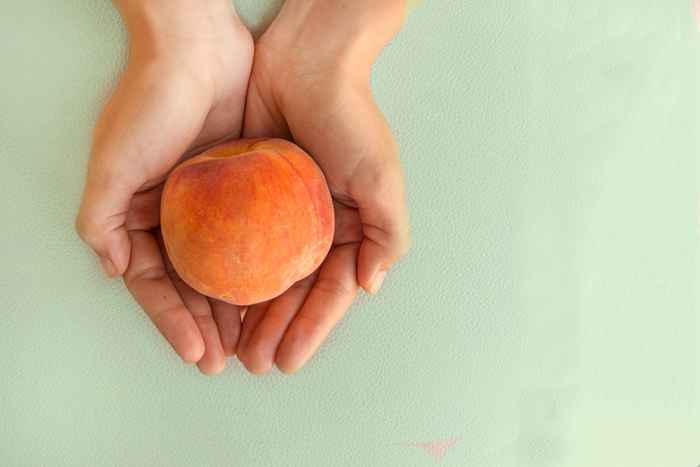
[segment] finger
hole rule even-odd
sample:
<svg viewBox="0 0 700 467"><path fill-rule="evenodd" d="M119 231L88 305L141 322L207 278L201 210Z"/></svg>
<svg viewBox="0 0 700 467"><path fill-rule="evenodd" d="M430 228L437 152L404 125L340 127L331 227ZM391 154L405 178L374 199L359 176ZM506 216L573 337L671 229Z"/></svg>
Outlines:
<svg viewBox="0 0 700 467"><path fill-rule="evenodd" d="M225 357L235 356L241 329L241 307L210 298L209 301L219 332Z"/></svg>
<svg viewBox="0 0 700 467"><path fill-rule="evenodd" d="M130 207L126 219L126 230L150 230L160 226L160 201L164 184L159 184L151 189L135 194L130 203Z"/></svg>
<svg viewBox="0 0 700 467"><path fill-rule="evenodd" d="M262 303L248 306L245 312L242 322L242 326L237 347L237 354L240 354L247 345L249 339L262 319L270 302L264 302Z"/></svg>
<svg viewBox="0 0 700 467"><path fill-rule="evenodd" d="M112 178L108 175L98 175L95 169L89 171L84 191L82 204L76 222L76 229L80 237L90 246L100 259L103 269L107 275L111 277L123 274L128 266L131 253L131 246L125 224L130 200L133 194L138 188L138 180L121 182Z"/></svg>
<svg viewBox="0 0 700 467"><path fill-rule="evenodd" d="M363 238L362 226L357 209L345 205L334 200L335 226L333 244L340 245L355 242L359 244Z"/></svg>
<svg viewBox="0 0 700 467"><path fill-rule="evenodd" d="M183 302L168 275L156 240L151 233L140 231L134 231L129 234L133 250L133 255L124 276L124 280L128 289L178 355L187 363L194 363L200 360L205 351L205 344L201 333L192 315Z"/></svg>
<svg viewBox="0 0 700 467"><path fill-rule="evenodd" d="M255 374L261 374L269 372L274 365L276 352L279 345L289 324L302 305L317 276L312 275L294 284L290 289L270 302L269 307L254 329L247 338L245 344L239 351L239 359L249 371Z"/></svg>
<svg viewBox="0 0 700 467"><path fill-rule="evenodd" d="M215 375L221 373L225 367L225 356L217 325L214 319L211 307L207 298L194 290L178 276L168 258L161 238L159 238L159 246L164 259L166 270L183 302L194 318L204 342L205 350L197 365L200 371L207 375Z"/></svg>
<svg viewBox="0 0 700 467"><path fill-rule="evenodd" d="M362 169L361 173L353 183L352 195L358 205L358 211L362 225L363 237L357 261L358 274L357 281L367 293L377 293L381 287L387 272L396 261L407 253L410 245L408 215L405 198L404 181L400 166L397 159L375 160Z"/></svg>
<svg viewBox="0 0 700 467"><path fill-rule="evenodd" d="M358 285L356 279L357 244L349 244L333 248L321 267L319 274L300 311L295 315L278 348L275 361L279 369L286 373L294 373L303 366L319 347L350 306L358 291Z"/></svg>
<svg viewBox="0 0 700 467"><path fill-rule="evenodd" d="M185 283L173 271L169 274L185 305L191 312L203 338L205 346L205 351L197 365L201 372L207 375L215 375L221 373L225 368L225 355L218 328L213 316L212 310L207 298L195 291Z"/></svg>

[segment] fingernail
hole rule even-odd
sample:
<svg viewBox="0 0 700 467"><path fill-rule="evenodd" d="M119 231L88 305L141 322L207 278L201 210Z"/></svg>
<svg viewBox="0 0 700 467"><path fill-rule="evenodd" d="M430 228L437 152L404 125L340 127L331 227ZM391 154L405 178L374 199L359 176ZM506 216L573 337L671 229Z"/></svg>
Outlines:
<svg viewBox="0 0 700 467"><path fill-rule="evenodd" d="M371 283L370 292L374 294L378 293L386 277L387 271L381 270L376 273Z"/></svg>
<svg viewBox="0 0 700 467"><path fill-rule="evenodd" d="M117 270L116 268L110 259L104 257L100 257L100 260L102 268L105 274L108 278L111 278L117 275Z"/></svg>

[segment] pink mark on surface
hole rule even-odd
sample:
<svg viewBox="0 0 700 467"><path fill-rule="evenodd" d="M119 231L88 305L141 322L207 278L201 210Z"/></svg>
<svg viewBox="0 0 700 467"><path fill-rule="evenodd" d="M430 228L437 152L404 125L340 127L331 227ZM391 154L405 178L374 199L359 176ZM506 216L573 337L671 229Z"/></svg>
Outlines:
<svg viewBox="0 0 700 467"><path fill-rule="evenodd" d="M692 2L692 14L698 29L700 32L700 0L691 0Z"/></svg>
<svg viewBox="0 0 700 467"><path fill-rule="evenodd" d="M455 446L462 438L451 438L444 440L439 440L428 442L408 443L404 443L405 446L421 448L437 462L442 461L448 450Z"/></svg>

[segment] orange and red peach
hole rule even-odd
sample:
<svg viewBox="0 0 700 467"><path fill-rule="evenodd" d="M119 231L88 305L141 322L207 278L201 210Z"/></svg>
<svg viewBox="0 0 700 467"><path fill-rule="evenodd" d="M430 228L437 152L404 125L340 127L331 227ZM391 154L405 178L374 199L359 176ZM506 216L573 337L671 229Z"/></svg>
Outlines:
<svg viewBox="0 0 700 467"><path fill-rule="evenodd" d="M280 295L296 282L311 274L322 262L330 249L334 232L334 215L331 197L323 174L311 157L293 143L279 139L252 139L230 142L217 146L181 164L173 170L166 181L161 200L161 232L168 256L176 272L190 287L203 294L232 304L247 305L262 302Z"/></svg>

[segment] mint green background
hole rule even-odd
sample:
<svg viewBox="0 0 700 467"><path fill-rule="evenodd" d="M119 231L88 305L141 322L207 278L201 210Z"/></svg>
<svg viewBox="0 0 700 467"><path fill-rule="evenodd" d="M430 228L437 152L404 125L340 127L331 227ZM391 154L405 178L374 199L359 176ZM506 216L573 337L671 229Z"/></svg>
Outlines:
<svg viewBox="0 0 700 467"><path fill-rule="evenodd" d="M698 74L700 38L688 0L496 0L492 1L432 0L418 8L376 66L375 92L402 145L413 221L414 250L389 279L380 297L359 301L310 365L296 376L249 377L236 362L220 377L210 379L179 363L119 282L107 282L72 230L94 119L124 60L125 35L117 16L106 0L5 1L0 8L0 362L0 466L423 466L437 463L426 452L405 444L459 437L440 465L491 467L667 467L700 465L698 270ZM259 25L278 2L238 1L246 21Z"/></svg>

